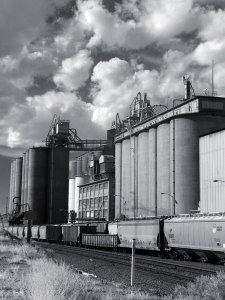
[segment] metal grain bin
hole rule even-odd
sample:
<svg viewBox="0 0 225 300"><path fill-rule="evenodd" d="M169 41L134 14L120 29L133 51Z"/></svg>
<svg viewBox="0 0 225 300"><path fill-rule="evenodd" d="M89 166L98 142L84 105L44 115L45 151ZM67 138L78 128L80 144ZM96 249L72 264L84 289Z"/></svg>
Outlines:
<svg viewBox="0 0 225 300"><path fill-rule="evenodd" d="M120 242L119 247L128 248L132 248L132 239L136 239L136 249L143 249L155 251L159 251L160 249L159 243L160 229L160 218L152 218L144 220L137 220L123 221L117 222L118 235Z"/></svg>
<svg viewBox="0 0 225 300"><path fill-rule="evenodd" d="M118 237L117 235L101 234L84 234L86 233L82 234L82 245L85 246L101 247L106 248L116 248L118 245Z"/></svg>
<svg viewBox="0 0 225 300"><path fill-rule="evenodd" d="M225 237L224 233L225 229L225 215L219 214L217 215L210 215L206 216L202 215L196 216L191 215L176 217L171 219L165 220L164 225L164 230L166 239L170 248L179 252L182 254L185 253L189 256L196 256L210 260L216 260L225 258Z"/></svg>
<svg viewBox="0 0 225 300"><path fill-rule="evenodd" d="M60 242L62 239L62 226L58 225L47 225L46 230L47 241L50 242Z"/></svg>
<svg viewBox="0 0 225 300"><path fill-rule="evenodd" d="M47 241L47 234L46 233L47 229L46 231L47 226L45 225L41 226L39 226L39 240L45 241L46 239Z"/></svg>
<svg viewBox="0 0 225 300"><path fill-rule="evenodd" d="M32 239L38 240L39 238L39 226L35 225L37 226L32 226L31 230L32 234Z"/></svg>

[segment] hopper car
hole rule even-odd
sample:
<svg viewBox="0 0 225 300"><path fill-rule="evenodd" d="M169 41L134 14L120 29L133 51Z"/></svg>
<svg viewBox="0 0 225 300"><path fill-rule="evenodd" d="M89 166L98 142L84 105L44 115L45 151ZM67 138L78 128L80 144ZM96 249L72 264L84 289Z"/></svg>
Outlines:
<svg viewBox="0 0 225 300"><path fill-rule="evenodd" d="M43 241L61 243L69 245L110 249L117 250L130 251L132 244L132 239L135 239L135 246L137 250L147 252L151 254L180 259L186 259L216 262L224 262L225 258L225 214L212 214L205 215L201 214L187 215L183 215L172 217L156 217L110 222L97 222L51 225L32 226L32 239L39 241ZM19 237L26 238L27 230L26 226L11 226L6 229L11 233Z"/></svg>

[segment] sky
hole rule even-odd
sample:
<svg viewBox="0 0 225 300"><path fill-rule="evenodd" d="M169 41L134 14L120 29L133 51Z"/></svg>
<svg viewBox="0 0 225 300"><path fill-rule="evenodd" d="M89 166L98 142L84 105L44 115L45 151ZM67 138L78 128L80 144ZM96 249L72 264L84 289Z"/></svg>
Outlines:
<svg viewBox="0 0 225 300"><path fill-rule="evenodd" d="M5 200L9 193L10 162L14 158L22 155L25 149L40 145L46 136L54 114L71 121L71 128L76 128L81 138L105 138L106 129L110 128L117 111L123 119L128 113L129 105L138 92L146 92L152 104L170 104L174 98L184 98L183 75L190 73L195 94L204 94L206 89L211 90L211 64L214 59L214 84L218 96L225 96L225 0L78 0L0 0L0 6L0 167L0 212L5 206Z"/></svg>

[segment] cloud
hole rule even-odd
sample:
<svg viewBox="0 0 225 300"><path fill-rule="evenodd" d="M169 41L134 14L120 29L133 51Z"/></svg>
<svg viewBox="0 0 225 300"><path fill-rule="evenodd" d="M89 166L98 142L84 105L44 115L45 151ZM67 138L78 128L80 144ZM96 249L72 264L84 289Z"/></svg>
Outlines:
<svg viewBox="0 0 225 300"><path fill-rule="evenodd" d="M0 57L8 55L14 54L19 51L26 45L30 43L34 38L36 36L45 29L47 17L55 11L56 6L61 6L62 2L59 0L22 0L18 1L10 0L1 0L0 7L0 38L1 42L0 51ZM62 5L65 5L69 0L65 0Z"/></svg>
<svg viewBox="0 0 225 300"><path fill-rule="evenodd" d="M60 87L64 88L68 90L76 90L83 86L85 86L84 85L88 79L90 74L90 70L92 67L94 62L90 55L90 52L87 50L80 50L77 54L73 56L62 61L62 66L58 71L58 73L54 75L53 79L57 86Z"/></svg>
<svg viewBox="0 0 225 300"><path fill-rule="evenodd" d="M17 150L41 143L48 131L53 115L58 113L62 118L71 120L71 126L76 128L81 138L95 138L103 137L106 129L109 128L118 111L123 119L129 112L129 105L138 92L147 92L152 104L166 104L174 98L183 98L182 76L186 73L191 73L196 94L204 93L205 88L211 89L211 60L215 59L215 86L220 96L225 93L224 83L225 69L225 14L223 1L201 0L129 0L117 1L114 9L108 9L102 0L78 0L76 6L70 13L63 17L62 0L22 0L18 1L4 0L0 2L0 102L1 106L0 117L0 153L16 153ZM47 21L51 15L54 22ZM86 103L86 95L90 103ZM69 2L65 0L63 5Z"/></svg>
<svg viewBox="0 0 225 300"><path fill-rule="evenodd" d="M87 0L89 1L78 1L78 18L83 27L87 30L94 33L93 34L88 44L89 48L100 45L105 45L110 49L121 47L127 49L141 49L155 42L164 43L172 38L177 36L184 32L188 33L194 31L198 25L198 19L196 16L198 12L197 8L192 8L193 0L175 0L171 6L171 0L144 0L138 5L139 1L132 1L132 7L129 1L124 1L122 5L117 5L117 9L114 13L110 13L106 8L104 8L101 1ZM134 13L131 10L133 6L135 8ZM123 18L124 16L127 17L128 14L129 18Z"/></svg>
<svg viewBox="0 0 225 300"><path fill-rule="evenodd" d="M91 95L93 98L93 104L89 106L92 113L92 120L104 127L109 127L117 112L120 112L123 117L128 113L128 108L132 100L140 90L151 93L153 91L159 75L157 71L143 70L143 66L136 65L136 71L134 67L134 61L132 64L124 60L118 58L114 58L106 62L99 62L95 67L91 79L94 85L91 91Z"/></svg>

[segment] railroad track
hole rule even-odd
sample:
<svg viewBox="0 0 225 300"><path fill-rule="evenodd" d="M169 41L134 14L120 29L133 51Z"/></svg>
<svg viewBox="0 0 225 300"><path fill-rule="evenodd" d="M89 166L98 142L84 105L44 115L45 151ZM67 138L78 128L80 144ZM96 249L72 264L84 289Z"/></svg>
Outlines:
<svg viewBox="0 0 225 300"><path fill-rule="evenodd" d="M174 261L167 261L164 259L158 259L154 257L141 257L137 254L135 267L136 271L143 273L153 274L159 276L166 276L168 281L172 281L176 280L177 283L186 283L193 280L200 275L209 275L216 274L215 270L199 267L187 265ZM71 255L71 256L75 254L80 256L87 257L93 259L97 259L111 263L126 266L130 266L130 262L131 256L127 254L118 253L100 250L83 248L79 248L68 246L56 244L47 244L39 242L34 242L44 248L49 248L55 251L64 255Z"/></svg>

